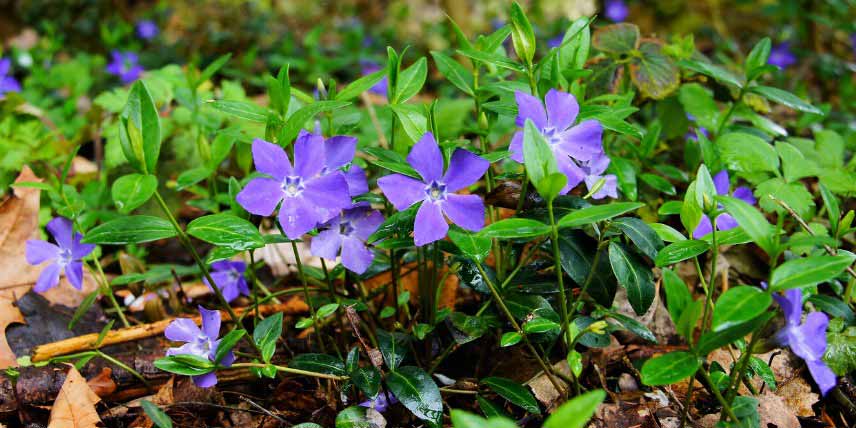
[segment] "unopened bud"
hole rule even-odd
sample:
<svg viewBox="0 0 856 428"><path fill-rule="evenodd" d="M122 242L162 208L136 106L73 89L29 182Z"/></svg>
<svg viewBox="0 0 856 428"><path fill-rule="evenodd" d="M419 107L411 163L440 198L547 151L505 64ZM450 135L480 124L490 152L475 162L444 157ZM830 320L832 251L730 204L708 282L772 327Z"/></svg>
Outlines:
<svg viewBox="0 0 856 428"><path fill-rule="evenodd" d="M318 78L316 83L316 87L318 92L318 96L320 100L326 100L328 97L328 93L326 88L321 78Z"/></svg>

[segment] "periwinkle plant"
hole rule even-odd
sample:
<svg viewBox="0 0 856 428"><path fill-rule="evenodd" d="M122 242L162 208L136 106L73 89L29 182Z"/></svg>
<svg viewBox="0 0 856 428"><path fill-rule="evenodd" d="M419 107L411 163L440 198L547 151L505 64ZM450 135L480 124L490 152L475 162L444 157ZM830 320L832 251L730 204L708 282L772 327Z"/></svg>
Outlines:
<svg viewBox="0 0 856 428"><path fill-rule="evenodd" d="M77 287L81 260L93 251L93 245L130 245L176 237L196 265L182 271L208 285L223 316L222 337L220 311L199 306L202 328L192 318L177 318L164 334L177 343L156 365L165 371L192 376L198 386L213 387L219 368L246 369L259 376L300 375L335 381L344 403L363 403L342 411L347 416L401 405L433 427L445 418L443 394L495 393L536 418L542 410L529 391L512 379L485 377L473 391L438 386L431 374L441 373L460 345L484 338L485 346L522 347L561 396L572 396L573 413L588 416L604 397L602 390L583 394L585 349L608 342L613 331L629 330L649 342L658 338L639 321L617 309L616 290L621 287L634 314L641 316L651 309L659 289L686 348L647 359L641 369L645 386L704 381L729 423L743 423L751 396L738 388L758 366L752 354L761 350L762 333L772 326L776 299L784 310L786 325L777 338L805 362L824 395L834 389L836 379L824 356L828 316L813 310L802 323L802 294L820 294L817 284L834 283L854 258L837 247L817 245L799 255L790 243L785 211L768 208L775 198L787 198L802 189L791 163L801 158L805 144L793 148L755 135L778 130L769 119L746 107L752 95L816 114L816 109L793 94L761 84L774 59L767 39L749 53L739 75L642 38L633 24L606 25L593 45L589 19L577 20L540 58L534 31L520 5L509 10L509 24L471 42L452 20L458 43L454 52L471 63L467 68L444 52L432 52L436 68L454 88L423 92L430 71L424 57L405 67L404 53L389 47L385 66L360 63L362 77L346 85L322 81L315 96L292 86L287 68L263 77L269 104L230 99L202 100L200 87L230 59L223 56L201 71L188 68L188 86L175 91L192 107L192 140L205 165L179 174L175 187L194 194L194 218L185 225L161 193L174 183L158 172L161 145L171 128L160 124L172 113L170 97L154 99L134 58L118 53L109 69L130 86L126 108L114 119L120 146L133 171L115 181L112 196L124 213L108 219L72 211L86 238L49 223L58 244L28 244L32 263L51 261L37 292L55 285L61 269ZM769 261L768 289L739 285L720 293L717 259L722 245L756 245ZM306 333L308 352L290 358L278 353L285 321L282 313L264 312L274 301L300 292L311 316L293 322ZM290 244L301 289L268 284L259 253L278 250ZM641 95L627 81L603 86L590 75L591 64L616 60L625 65ZM823 200L835 241L852 230L832 192L824 191ZM738 359L726 374L704 363L712 352L727 346ZM464 289L458 297L476 305L442 306L444 286L455 275ZM447 96L456 89L467 97L466 110L453 110L466 126L449 119ZM153 197L164 216L127 215ZM696 131L685 139L686 127L661 133L667 120L686 123L689 116ZM606 1L611 21L625 20L626 4ZM675 113L650 100L679 91ZM698 291L677 274L681 262L696 272ZM668 76L648 76L638 62L654 60ZM684 143L685 172L667 149ZM451 411L451 421L480 421L476 416ZM386 97L381 106L363 95L368 91ZM213 247L201 255L193 238ZM558 360L568 361L569 373L555 370ZM701 82L717 81L717 97ZM510 36L514 56L501 49ZM101 293L113 297L105 278ZM131 275L116 284L142 281ZM762 124L750 134L745 123ZM731 189L732 179L748 185ZM692 409L692 393L682 407Z"/></svg>

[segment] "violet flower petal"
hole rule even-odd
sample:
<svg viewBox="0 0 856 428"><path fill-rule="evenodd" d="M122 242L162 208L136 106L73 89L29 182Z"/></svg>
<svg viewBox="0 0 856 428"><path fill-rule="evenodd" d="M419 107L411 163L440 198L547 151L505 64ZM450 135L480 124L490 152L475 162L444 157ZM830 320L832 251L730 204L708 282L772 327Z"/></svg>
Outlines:
<svg viewBox="0 0 856 428"><path fill-rule="evenodd" d="M448 225L444 217L440 204L426 200L422 204L417 213L415 218L414 231L414 242L416 246L423 246L432 242L436 241L445 237L448 230Z"/></svg>
<svg viewBox="0 0 856 428"><path fill-rule="evenodd" d="M513 136L511 142L509 146L510 156L511 159L519 163L524 163L523 152L523 131L517 131Z"/></svg>
<svg viewBox="0 0 856 428"><path fill-rule="evenodd" d="M357 138L346 136L334 136L324 141L325 153L325 165L329 170L341 168L353 160L357 144Z"/></svg>
<svg viewBox="0 0 856 428"><path fill-rule="evenodd" d="M425 197L425 183L401 174L391 174L378 178L377 183L386 197L393 205L398 210L403 210Z"/></svg>
<svg viewBox="0 0 856 428"><path fill-rule="evenodd" d="M197 306L202 319L202 331L207 337L212 339L218 337L221 323L221 316L219 310L209 310L201 306ZM215 350L211 349L213 353Z"/></svg>
<svg viewBox="0 0 856 428"><path fill-rule="evenodd" d="M813 378L817 384L823 396L824 396L833 388L837 385L837 378L834 372L821 360L815 360L811 361L806 361L807 366Z"/></svg>
<svg viewBox="0 0 856 428"><path fill-rule="evenodd" d="M802 292L800 288L785 290L783 296L774 292L773 297L782 308L786 322L790 326L797 326L800 324L802 309Z"/></svg>
<svg viewBox="0 0 856 428"><path fill-rule="evenodd" d="M73 229L72 223L69 219L62 217L56 217L47 223L46 228L49 231L61 248L66 249L71 249L73 245L72 233Z"/></svg>
<svg viewBox="0 0 856 428"><path fill-rule="evenodd" d="M550 89L545 97L545 102L549 125L559 130L564 130L572 126L579 112L579 105L574 95L554 89Z"/></svg>
<svg viewBox="0 0 856 428"><path fill-rule="evenodd" d="M87 244L81 243L83 236L79 233L75 233L73 240L71 249L72 251L72 259L79 260L89 255L96 248L96 244Z"/></svg>
<svg viewBox="0 0 856 428"><path fill-rule="evenodd" d="M449 194L446 200L441 203L442 209L452 222L465 229L472 231L477 231L482 229L484 225L485 207L480 197L476 195L469 195Z"/></svg>
<svg viewBox="0 0 856 428"><path fill-rule="evenodd" d="M217 384L216 372L211 372L203 375L192 376L193 383L198 387L203 388L207 388L212 387Z"/></svg>
<svg viewBox="0 0 856 428"><path fill-rule="evenodd" d="M354 236L365 242L378 228L384 221L383 215L378 210L371 210L368 214L361 216L353 221L354 229L355 227Z"/></svg>
<svg viewBox="0 0 856 428"><path fill-rule="evenodd" d="M325 259L332 260L338 256L342 243L342 236L339 232L338 227L338 223L331 228L321 232L311 240L310 249L311 254Z"/></svg>
<svg viewBox="0 0 856 428"><path fill-rule="evenodd" d="M443 156L435 139L431 132L426 132L423 136L412 148L407 157L408 163L414 167L426 183L440 179L443 173L444 161Z"/></svg>
<svg viewBox="0 0 856 428"><path fill-rule="evenodd" d="M236 197L236 201L245 209L250 213L263 216L268 216L273 213L279 203L282 199L284 193L282 189L281 182L266 178L254 178L240 191Z"/></svg>
<svg viewBox="0 0 856 428"><path fill-rule="evenodd" d="M584 180L586 174L576 163L560 150L554 150L554 155L556 155L557 165L559 172L563 173L567 178L567 182L565 187L561 193L566 194Z"/></svg>
<svg viewBox="0 0 856 428"><path fill-rule="evenodd" d="M473 153L463 149L457 149L453 154L450 160L448 168L442 180L445 183L447 192L454 192L473 184L481 178L490 166L490 163L481 157Z"/></svg>
<svg viewBox="0 0 856 428"><path fill-rule="evenodd" d="M291 163L288 156L281 146L259 139L254 139L252 145L252 151L255 168L260 172L268 175L280 182L284 180L286 176L292 175L293 171Z"/></svg>
<svg viewBox="0 0 856 428"><path fill-rule="evenodd" d="M369 192L366 172L358 165L352 164L344 174L348 187L349 196L358 196Z"/></svg>
<svg viewBox="0 0 856 428"><path fill-rule="evenodd" d="M720 195L729 195L730 186L729 175L727 170L722 170L713 177L713 180L717 194Z"/></svg>
<svg viewBox="0 0 856 428"><path fill-rule="evenodd" d="M518 113L515 124L519 127L524 127L527 118L531 120L538 130L546 128L548 123L545 110L541 100L534 96L520 91L515 91L515 98L518 109Z"/></svg>
<svg viewBox="0 0 856 428"><path fill-rule="evenodd" d="M55 260L61 251L59 247L46 241L36 240L27 240L25 246L26 244L25 254L27 262L31 265L38 265L49 260Z"/></svg>
<svg viewBox="0 0 856 428"><path fill-rule="evenodd" d="M735 189L733 193L733 197L741 200L751 205L755 205L757 201L753 195L752 190L744 186L740 186Z"/></svg>
<svg viewBox="0 0 856 428"><path fill-rule="evenodd" d="M78 261L73 261L65 267L65 274L69 282L72 286L78 290L82 290L83 280L83 266L82 262Z"/></svg>
<svg viewBox="0 0 856 428"><path fill-rule="evenodd" d="M712 224L710 218L706 215L702 215L699 223L694 230L692 235L694 239L700 239L708 234L712 232Z"/></svg>
<svg viewBox="0 0 856 428"><path fill-rule="evenodd" d="M557 145L569 155L574 158L581 161L589 161L603 154L602 137L602 125L597 120L585 120L577 125L566 130L560 134L561 142Z"/></svg>
<svg viewBox="0 0 856 428"><path fill-rule="evenodd" d="M304 234L313 229L319 221L324 221L318 219L319 216L317 210L314 206L310 206L303 197L293 197L285 200L280 208L278 219L287 237L292 240L298 239Z"/></svg>
<svg viewBox="0 0 856 428"><path fill-rule="evenodd" d="M318 207L336 211L334 214L341 210L351 206L351 201L346 180L341 172L337 171L306 181L303 196L306 200ZM332 216L325 218L316 219L317 223L329 220Z"/></svg>
<svg viewBox="0 0 856 428"><path fill-rule="evenodd" d="M374 253L369 249L358 239L354 237L347 237L342 240L342 264L348 269L355 273L360 274L364 273L371 264L374 258Z"/></svg>
<svg viewBox="0 0 856 428"><path fill-rule="evenodd" d="M47 266L40 274L33 289L34 292L40 293L44 292L54 287L59 284L60 272L61 268L58 264L54 263Z"/></svg>
<svg viewBox="0 0 856 428"><path fill-rule="evenodd" d="M164 331L165 336L168 340L178 342L191 342L197 339L197 338L201 333L201 331L195 322L189 318L177 318L171 322Z"/></svg>
<svg viewBox="0 0 856 428"><path fill-rule="evenodd" d="M306 133L296 139L294 150L294 168L296 175L303 177L304 179L308 179L316 175L323 169L325 164L324 157L324 151L325 149L323 137L316 134Z"/></svg>

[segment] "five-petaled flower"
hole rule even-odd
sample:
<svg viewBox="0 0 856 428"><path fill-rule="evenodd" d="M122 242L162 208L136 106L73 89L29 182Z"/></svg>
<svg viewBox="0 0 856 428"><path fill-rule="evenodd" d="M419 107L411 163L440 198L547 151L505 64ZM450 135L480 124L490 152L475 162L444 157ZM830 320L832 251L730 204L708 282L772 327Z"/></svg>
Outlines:
<svg viewBox="0 0 856 428"><path fill-rule="evenodd" d="M364 273L371 264L374 258L374 253L366 247L366 241L377 229L384 220L382 214L378 211L365 206L356 206L344 211L320 227L324 230L311 240L311 249L313 255L329 259L335 259L341 251L341 262L348 269L358 274Z"/></svg>
<svg viewBox="0 0 856 428"><path fill-rule="evenodd" d="M799 357L804 360L812 376L825 396L836 384L836 377L834 373L824 362L822 358L827 347L827 340L826 331L829 321L828 316L822 312L811 312L806 315L805 322L801 324L802 306L802 294L801 289L785 290L784 295L772 294L784 312L786 324L775 337L782 346L788 346Z"/></svg>
<svg viewBox="0 0 856 428"><path fill-rule="evenodd" d="M5 93L12 92L20 92L21 88L19 83L11 74L11 61L8 57L4 59L0 59L0 99L4 98Z"/></svg>
<svg viewBox="0 0 856 428"><path fill-rule="evenodd" d="M614 22L622 22L628 18L629 12L629 8L623 0L606 0L604 7L604 15L609 19Z"/></svg>
<svg viewBox="0 0 856 428"><path fill-rule="evenodd" d="M106 70L109 73L119 77L124 84L128 84L133 82L138 79L144 70L142 66L139 65L139 59L136 53L132 52L123 52L115 50L111 52L112 62L107 65Z"/></svg>
<svg viewBox="0 0 856 428"><path fill-rule="evenodd" d="M790 42L784 42L771 48L771 50L768 59L768 64L775 66L781 69L783 69L791 66L797 63L797 57L790 49Z"/></svg>
<svg viewBox="0 0 856 428"><path fill-rule="evenodd" d="M56 241L57 245L42 240L27 240L26 245L26 259L28 263L35 266L48 261L52 262L41 273L33 290L40 293L58 285L60 274L64 272L69 282L76 289L81 290L83 282L83 264L81 260L94 250L95 245L80 243L83 236L79 233L74 233L71 220L62 217L56 217L49 222L46 227Z"/></svg>
<svg viewBox="0 0 856 428"><path fill-rule="evenodd" d="M320 129L316 129L316 132L312 133L302 129L298 135L298 139L305 138L310 138L315 144L323 140L325 162L321 174L325 174L330 171L341 170L347 183L350 196L356 196L369 192L366 173L362 168L355 164L351 163L354 158L358 141L355 137L339 135L325 139L320 134Z"/></svg>
<svg viewBox="0 0 856 428"><path fill-rule="evenodd" d="M231 302L241 294L248 296L250 295L248 285L244 276L246 266L245 262L237 261L222 260L211 264L212 271L209 273L222 293L227 302ZM212 287L207 278L203 278L203 282L210 288Z"/></svg>
<svg viewBox="0 0 856 428"><path fill-rule="evenodd" d="M168 340L176 342L186 342L183 346L168 349L165 356L180 355L192 355L214 361L220 342L218 338L221 322L220 312L216 310L208 310L200 306L198 307L202 320L202 329L198 327L195 321L189 318L178 318L171 322L164 331L165 336ZM217 383L216 372L211 372L203 375L193 376L193 382L199 387L207 388L213 386ZM234 353L230 351L220 360L219 365L225 367L231 366L235 359Z"/></svg>
<svg viewBox="0 0 856 428"><path fill-rule="evenodd" d="M343 209L352 206L346 179L340 170L326 168L325 147L322 136L306 133L297 138L294 147L294 167L282 147L256 138L252 146L253 157L255 166L258 171L270 177L253 178L237 196L237 202L250 213L265 216L271 215L281 201L278 218L280 225L288 238L294 240L336 215Z"/></svg>
<svg viewBox="0 0 856 428"><path fill-rule="evenodd" d="M604 154L590 161L580 162L580 166L586 174L584 180L586 186L590 191L594 190L599 182L603 179L603 185L590 196L594 199L601 199L605 197L618 198L617 189L617 177L612 174L603 175L606 170L610 162L610 158Z"/></svg>
<svg viewBox="0 0 856 428"><path fill-rule="evenodd" d="M602 126L597 120L585 120L574 126L579 110L579 106L575 97L571 94L552 89L545 95L545 103L536 97L517 90L515 96L518 107L517 126L523 127L527 119L531 120L550 146L556 160L559 171L567 176L567 183L562 193L566 193L585 180L588 174L580 164L600 159L605 154L602 145ZM523 130L515 132L510 145L511 158L523 164Z"/></svg>
<svg viewBox="0 0 856 428"><path fill-rule="evenodd" d="M728 170L722 170L713 177L715 188L718 195L729 195L730 191L730 184ZM717 230L726 231L736 228L739 224L730 214L722 213L716 217ZM693 231L693 238L699 239L712 232L712 225L711 220L707 215L703 215L699 223ZM750 188L744 186L739 186L730 195L751 205L755 205L756 201Z"/></svg>
<svg viewBox="0 0 856 428"><path fill-rule="evenodd" d="M406 160L421 175L422 181L400 174L392 174L377 179L378 186L397 210L403 210L418 202L423 202L415 217L414 234L414 242L416 246L422 246L446 237L448 229L444 214L454 223L469 231L478 231L484 226L484 203L478 195L464 195L453 193L473 184L481 178L490 166L488 161L464 149L458 149L452 154L447 170L443 175L444 158L432 133L428 132L414 145Z"/></svg>
<svg viewBox="0 0 856 428"><path fill-rule="evenodd" d="M159 29L157 25L154 21L150 20L142 20L136 23L136 32L139 37L144 40L150 40L156 37L159 33Z"/></svg>

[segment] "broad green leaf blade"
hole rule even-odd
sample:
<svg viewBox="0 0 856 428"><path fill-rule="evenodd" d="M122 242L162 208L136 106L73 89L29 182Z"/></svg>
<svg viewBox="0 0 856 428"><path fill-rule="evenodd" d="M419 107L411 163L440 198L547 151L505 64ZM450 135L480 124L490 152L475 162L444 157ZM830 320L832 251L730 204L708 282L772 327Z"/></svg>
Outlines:
<svg viewBox="0 0 856 428"><path fill-rule="evenodd" d="M245 219L230 214L222 213L200 217L190 222L187 227L187 233L196 238L215 245L228 248L237 251L241 251L263 247L265 242L257 227Z"/></svg>
<svg viewBox="0 0 856 428"><path fill-rule="evenodd" d="M168 415L156 405L150 401L142 399L140 403L145 413L158 428L173 428L172 422Z"/></svg>
<svg viewBox="0 0 856 428"><path fill-rule="evenodd" d="M116 206L121 213L126 214L148 201L154 193L158 185L157 177L152 175L136 174L128 174L117 179L113 183L111 190L111 195Z"/></svg>
<svg viewBox="0 0 856 428"><path fill-rule="evenodd" d="M545 235L550 232L550 226L533 219L515 218L509 218L490 224L481 230L477 235L486 238L508 239L536 237Z"/></svg>
<svg viewBox="0 0 856 428"><path fill-rule="evenodd" d="M499 377L487 377L480 382L485 385L493 391L510 402L534 414L540 414L540 410L538 406L537 402L531 392L522 385L510 379Z"/></svg>
<svg viewBox="0 0 856 428"><path fill-rule="evenodd" d="M531 65L535 54L536 46L536 41L533 29L525 13L522 8L517 2L512 2L509 13L512 30L511 32L514 49L518 57L524 60L526 63Z"/></svg>
<svg viewBox="0 0 856 428"><path fill-rule="evenodd" d="M675 242L667 246L660 250L655 260L656 267L665 267L702 254L710 249L710 244L701 240L684 240Z"/></svg>
<svg viewBox="0 0 856 428"><path fill-rule="evenodd" d="M790 260L777 267L772 273L770 286L772 291L778 291L796 288L804 288L828 281L840 275L854 260L854 256L850 254L841 254L834 256L822 255Z"/></svg>
<svg viewBox="0 0 856 428"><path fill-rule="evenodd" d="M420 107L415 105L405 104L399 105L391 105L390 107L398 119L402 128L409 138L415 142L420 140L428 130L428 122Z"/></svg>
<svg viewBox="0 0 856 428"><path fill-rule="evenodd" d="M253 332L253 340L262 352L262 358L265 362L269 362L275 352L276 344L282 333L283 319L283 313L279 312L266 318L257 324Z"/></svg>
<svg viewBox="0 0 856 428"><path fill-rule="evenodd" d="M665 247L663 241L653 229L646 223L640 219L632 217L616 218L612 224L619 228L636 246L642 253L654 260L656 259L658 251Z"/></svg>
<svg viewBox="0 0 856 428"><path fill-rule="evenodd" d="M689 352L677 351L679 352L672 352L649 359L644 364L641 371L643 384L651 386L666 385L676 383L694 374L701 365L702 361L698 356Z"/></svg>
<svg viewBox="0 0 856 428"><path fill-rule="evenodd" d="M715 332L709 332L702 335L696 344L695 351L699 356L705 356L714 350L729 344L760 328L768 319L775 315L771 312L767 312L749 321L731 326Z"/></svg>
<svg viewBox="0 0 856 428"><path fill-rule="evenodd" d="M474 96L473 85L473 74L457 61L441 52L432 50L431 54L438 69L446 78L449 82L468 95Z"/></svg>
<svg viewBox="0 0 856 428"><path fill-rule="evenodd" d="M304 370L320 373L334 375L345 375L344 364L339 358L327 354L309 353L297 355L290 363L288 367Z"/></svg>
<svg viewBox="0 0 856 428"><path fill-rule="evenodd" d="M616 202L602 205L596 205L580 209L572 212L564 216L557 222L557 226L561 228L582 226L606 220L640 208L645 204L634 202Z"/></svg>
<svg viewBox="0 0 856 428"><path fill-rule="evenodd" d="M170 222L159 217L139 215L122 217L109 221L98 226L89 231L82 241L86 243L120 245L124 244L141 243L173 237L177 234Z"/></svg>
<svg viewBox="0 0 856 428"><path fill-rule="evenodd" d="M598 28L594 33L592 39L592 46L597 49L612 54L626 54L634 50L639 46L640 38L640 33L639 29L636 25L628 23L618 23Z"/></svg>
<svg viewBox="0 0 856 428"><path fill-rule="evenodd" d="M779 167L779 158L773 146L756 135L743 132L731 132L718 137L715 144L719 151L723 162L727 165L730 170L749 173L764 171L776 173Z"/></svg>
<svg viewBox="0 0 856 428"><path fill-rule="evenodd" d="M460 228L450 228L448 235L452 242L460 249L463 254L479 263L483 262L490 252L492 243L490 238L479 234L472 233Z"/></svg>
<svg viewBox="0 0 856 428"><path fill-rule="evenodd" d="M426 58L422 57L409 67L399 74L395 92L390 104L400 104L405 102L417 94L421 89L424 84L427 77L427 62Z"/></svg>
<svg viewBox="0 0 856 428"><path fill-rule="evenodd" d="M692 60L682 60L677 64L681 67L713 78L722 83L733 86L739 89L743 87L744 83L736 76L729 71L721 67L709 63Z"/></svg>
<svg viewBox="0 0 856 428"><path fill-rule="evenodd" d="M744 63L744 72L749 79L754 75L756 70L766 65L771 51L771 41L769 37L764 37L756 44L747 56L746 60Z"/></svg>
<svg viewBox="0 0 856 428"><path fill-rule="evenodd" d="M760 247L769 255L778 254L778 250L775 245L773 239L773 228L756 208L739 199L726 196L717 196L717 201L724 206L725 210L734 218L746 234Z"/></svg>
<svg viewBox="0 0 856 428"><path fill-rule="evenodd" d="M628 300L637 315L642 315L647 311L653 301L655 290L651 269L644 265L642 261L635 255L624 250L620 244L612 240L609 245L609 260L613 271L619 283L626 289Z"/></svg>
<svg viewBox="0 0 856 428"><path fill-rule="evenodd" d="M391 372L387 376L387 383L394 396L409 410L417 417L438 426L442 420L443 408L440 390L428 374L420 368L411 366L405 366Z"/></svg>
<svg viewBox="0 0 856 428"><path fill-rule="evenodd" d="M586 291L596 302L605 307L612 306L618 286L609 263L606 247L598 250L596 240L588 236L580 230L563 231L559 236L559 246L562 269L581 287L587 283Z"/></svg>
<svg viewBox="0 0 856 428"><path fill-rule="evenodd" d="M387 75L387 71L385 68L362 77L352 82L336 94L335 100L339 101L349 101L360 96L363 93L375 85Z"/></svg>
<svg viewBox="0 0 856 428"><path fill-rule="evenodd" d="M765 312L769 307L772 302L772 298L769 294L758 288L750 286L737 286L729 289L717 299L712 319L712 331L719 331L751 320Z"/></svg>
<svg viewBox="0 0 856 428"><path fill-rule="evenodd" d="M221 338L218 344L214 360L214 364L218 364L230 353L237 343L246 333L246 331L242 329L237 329L229 332Z"/></svg>
<svg viewBox="0 0 856 428"><path fill-rule="evenodd" d="M687 285L683 281L672 269L662 269L662 282L666 296L666 305L673 322L677 324L684 310L692 301L692 296Z"/></svg>
<svg viewBox="0 0 856 428"><path fill-rule="evenodd" d="M524 165L530 181L542 195L545 199L550 200L551 196L549 193L545 195L545 191L553 189L542 188L542 183L546 184L543 180L552 174L558 172L557 165L553 152L541 133L532 121L527 119L524 126L523 143Z"/></svg>
<svg viewBox="0 0 856 428"><path fill-rule="evenodd" d="M380 389L381 379L381 375L378 369L373 366L369 366L365 367L360 367L351 372L351 380L365 395L371 399L377 396Z"/></svg>
<svg viewBox="0 0 856 428"><path fill-rule="evenodd" d="M638 49L639 55L632 58L629 69L632 80L643 96L657 100L664 99L675 91L680 86L680 74L679 70L671 58L663 53L661 44L649 41L645 41L640 44Z"/></svg>
<svg viewBox="0 0 856 428"><path fill-rule="evenodd" d="M252 102L229 100L211 100L208 104L215 109L238 118L258 123L266 123L268 119L268 110Z"/></svg>
<svg viewBox="0 0 856 428"><path fill-rule="evenodd" d="M334 100L326 100L315 102L305 106L294 112L286 121L279 138L280 145L286 145L292 142L296 137L301 129L303 129L306 123L316 115L322 112L331 111L342 108L349 105L349 102Z"/></svg>
<svg viewBox="0 0 856 428"><path fill-rule="evenodd" d="M407 345L409 340L408 336L398 332L390 333L379 329L376 333L378 342L378 346L389 369L394 371L404 359L407 352Z"/></svg>
<svg viewBox="0 0 856 428"><path fill-rule="evenodd" d="M131 165L141 173L150 174L155 172L161 145L160 124L158 111L148 90L142 81L138 80L132 85L127 102L119 120L120 128L120 141L123 152Z"/></svg>
<svg viewBox="0 0 856 428"><path fill-rule="evenodd" d="M791 93L778 88L767 86L754 86L749 88L750 92L758 94L769 100L786 106L796 110L814 114L823 115L823 111L804 101L795 95Z"/></svg>
<svg viewBox="0 0 856 428"><path fill-rule="evenodd" d="M586 425L605 398L607 394L602 390L593 390L573 398L560 406L548 417L544 423L543 428L582 428Z"/></svg>

